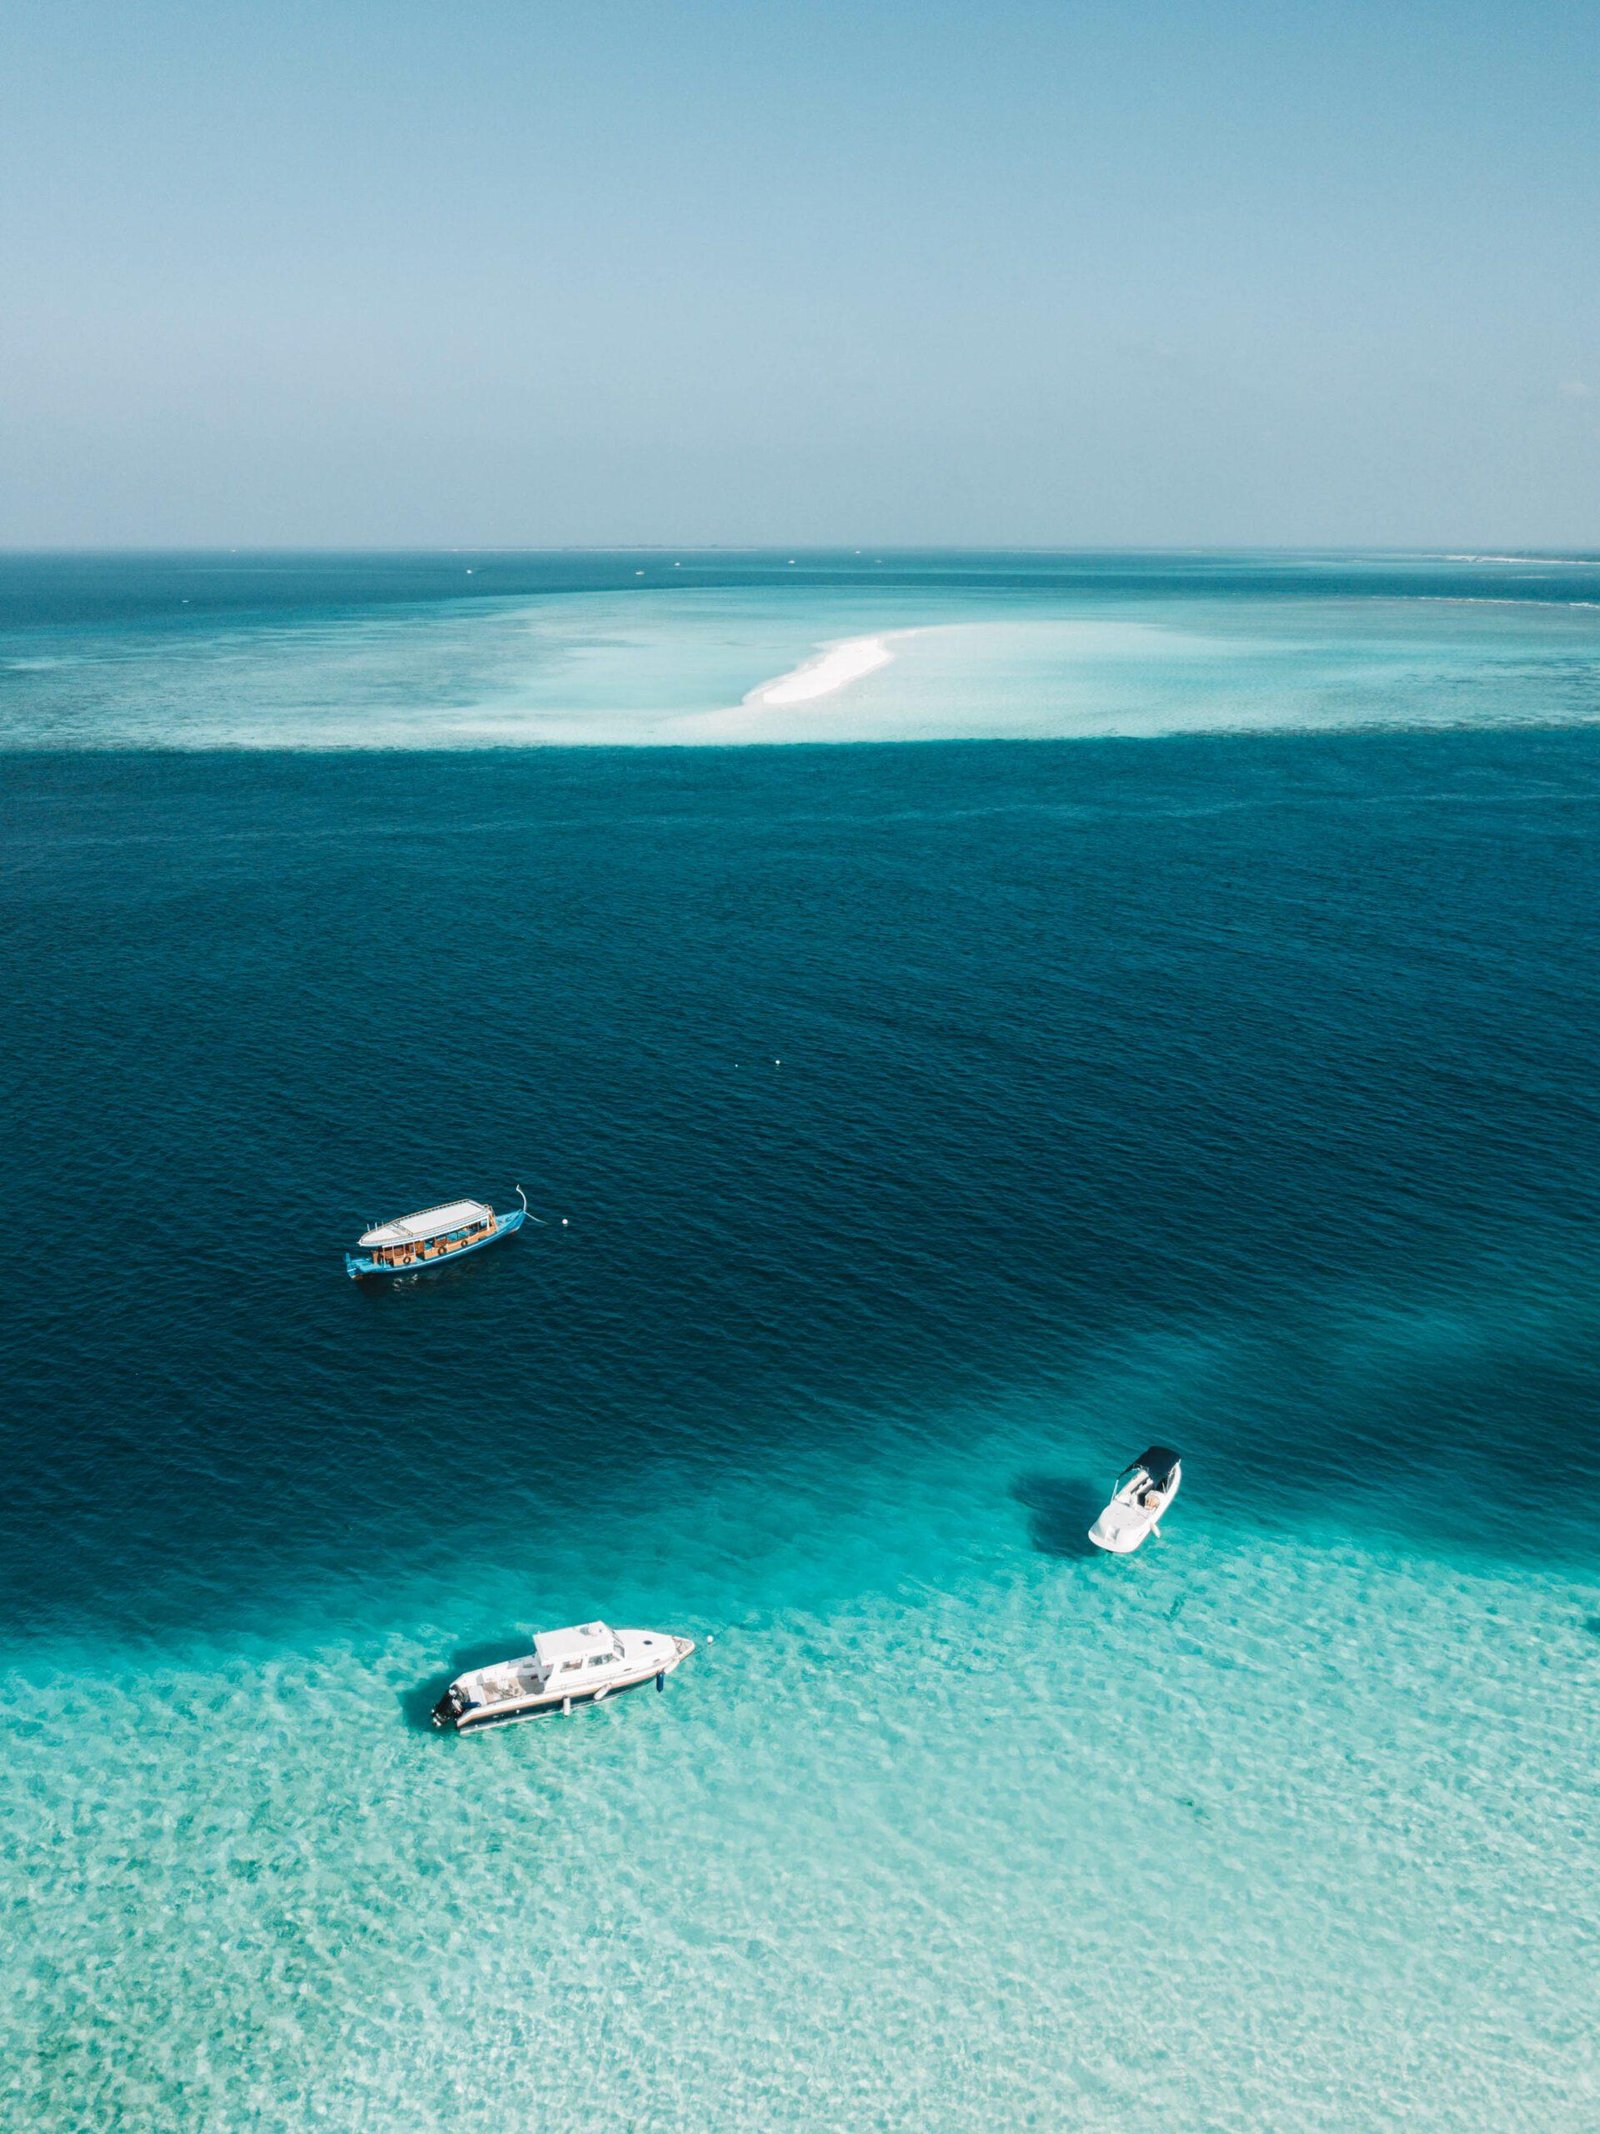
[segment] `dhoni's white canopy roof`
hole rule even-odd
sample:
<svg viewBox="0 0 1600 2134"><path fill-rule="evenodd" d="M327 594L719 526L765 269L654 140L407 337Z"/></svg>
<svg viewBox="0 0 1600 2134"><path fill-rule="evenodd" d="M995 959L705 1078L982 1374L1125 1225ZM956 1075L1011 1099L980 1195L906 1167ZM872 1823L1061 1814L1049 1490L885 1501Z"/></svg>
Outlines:
<svg viewBox="0 0 1600 2134"><path fill-rule="evenodd" d="M489 1219L493 1211L487 1206L472 1200L461 1200L411 1214L368 1230L358 1241L362 1247L390 1246L418 1242Z"/></svg>
<svg viewBox="0 0 1600 2134"><path fill-rule="evenodd" d="M605 1623L596 1621L579 1626L538 1633L535 1638L535 1655L541 1666L546 1668L568 1658L600 1652L610 1653L613 1649L613 1633Z"/></svg>

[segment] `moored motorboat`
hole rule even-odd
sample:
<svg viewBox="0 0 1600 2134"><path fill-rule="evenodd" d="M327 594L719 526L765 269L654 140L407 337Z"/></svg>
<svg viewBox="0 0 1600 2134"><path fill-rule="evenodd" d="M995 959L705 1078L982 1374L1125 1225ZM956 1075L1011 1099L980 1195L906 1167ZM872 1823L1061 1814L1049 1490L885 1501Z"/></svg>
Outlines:
<svg viewBox="0 0 1600 2134"><path fill-rule="evenodd" d="M1132 1553L1157 1526L1181 1485L1181 1464L1177 1453L1158 1445L1145 1451L1118 1475L1112 1497L1091 1528L1087 1537L1096 1547L1114 1553Z"/></svg>
<svg viewBox="0 0 1600 2134"><path fill-rule="evenodd" d="M516 1189L521 1206L498 1216L491 1206L472 1200L461 1200L426 1209L370 1228L358 1241L358 1252L345 1254L347 1272L354 1279L411 1272L478 1249L518 1231L528 1216L527 1200L519 1184Z"/></svg>
<svg viewBox="0 0 1600 2134"><path fill-rule="evenodd" d="M672 1634L628 1629L615 1631L601 1621L536 1634L533 1653L458 1675L432 1710L434 1725L462 1732L584 1702L598 1702L613 1693L654 1680L662 1689L666 1676L695 1650L694 1640Z"/></svg>

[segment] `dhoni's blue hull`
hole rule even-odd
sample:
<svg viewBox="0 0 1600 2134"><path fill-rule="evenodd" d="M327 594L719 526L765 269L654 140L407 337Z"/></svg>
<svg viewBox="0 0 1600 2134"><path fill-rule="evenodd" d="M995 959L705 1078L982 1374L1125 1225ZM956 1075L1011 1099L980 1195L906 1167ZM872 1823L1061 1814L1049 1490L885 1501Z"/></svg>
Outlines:
<svg viewBox="0 0 1600 2134"><path fill-rule="evenodd" d="M345 1259L347 1271L353 1280L368 1276L389 1277L409 1275L452 1264L464 1256L493 1244L520 1229L526 1219L526 1210L520 1207L510 1212L496 1217L494 1230L483 1237L443 1250L426 1253L419 1251L411 1261L400 1264L381 1263L369 1256L347 1253Z"/></svg>

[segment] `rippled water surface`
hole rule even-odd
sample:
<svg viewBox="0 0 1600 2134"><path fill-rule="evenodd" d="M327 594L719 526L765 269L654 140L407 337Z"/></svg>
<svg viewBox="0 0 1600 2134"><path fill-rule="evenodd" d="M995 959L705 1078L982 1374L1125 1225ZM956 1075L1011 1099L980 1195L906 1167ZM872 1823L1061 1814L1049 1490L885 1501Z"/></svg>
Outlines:
<svg viewBox="0 0 1600 2134"><path fill-rule="evenodd" d="M250 748L127 747L196 565L10 565L0 714L81 722L0 758L9 1224L0 1548L1 2119L26 2129L131 2128L1590 2128L1600 2113L1591 2007L1600 1571L1596 1566L1600 985L1593 954L1600 754L1570 583L1430 673L1412 634L1398 680L1368 660L1394 621L1345 578L1122 583L1019 588L933 676L951 704L981 693L986 629L1182 628L1246 695L1251 655L1217 650L1235 597L1245 635L1349 647L1385 714L1117 738L807 749L462 748L425 702L479 700L447 646L525 603L622 599L627 557L600 583L505 587L465 610L438 558L387 604L313 578L197 626L212 651L235 629ZM852 559L807 590L747 563L657 602L681 710L712 712L852 631L934 627L938 601L988 602L982 575L902 562L881 596ZM432 1733L426 1708L452 1671L595 1613L701 1641L667 1690L465 1741ZM546 1224L448 1271L377 1290L346 1281L340 1252L368 1220L463 1191L503 1202L519 1178ZM260 695L348 658L397 698L408 646L435 626L438 659L402 710L442 747L268 747ZM1158 1541L1115 1563L1083 1541L1113 1471L1152 1439L1184 1451L1186 1485ZM202 651L169 702L231 701ZM1057 689L1064 641L1006 688ZM1119 687L1165 691L1123 638Z"/></svg>

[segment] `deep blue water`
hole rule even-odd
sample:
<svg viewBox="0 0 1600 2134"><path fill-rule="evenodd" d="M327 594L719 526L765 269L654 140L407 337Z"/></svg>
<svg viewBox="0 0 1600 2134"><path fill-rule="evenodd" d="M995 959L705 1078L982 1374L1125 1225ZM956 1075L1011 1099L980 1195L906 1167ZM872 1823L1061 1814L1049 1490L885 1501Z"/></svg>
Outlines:
<svg viewBox="0 0 1600 2134"><path fill-rule="evenodd" d="M609 1755L673 1723L722 1834L795 1789L833 1802L810 1871L881 1891L870 1925L685 1925L673 1974L755 2027L690 2056L654 2109L631 2088L643 2049L617 2040L587 2109L576 2085L546 2124L807 2124L802 2064L817 2048L787 1980L824 1977L823 1950L875 1948L860 2039L813 1994L815 2019L861 2067L826 2123L980 2125L971 2087L999 2069L1008 2113L1041 2112L1106 2012L1063 2000L1047 2033L1016 2031L1028 2000L1100 1967L1148 1991L1133 1943L1048 1889L1064 1827L1030 1761L1018 1822L1037 1817L1039 1926L1013 1980L1000 1923L957 1875L935 1929L950 1991L977 1997L972 2059L939 2059L936 1996L876 2050L865 2011L924 1961L897 1938L959 1851L928 1790L891 1840L849 1836L873 1789L869 1760L807 1773L758 1734L724 1770L730 1729L764 1724L762 1638L842 1637L833 1671L881 1714L931 1624L967 1650L1003 1592L1116 1646L1116 1593L1081 1542L1103 1476L1153 1436L1179 1444L1186 1490L1135 1645L1178 1624L1192 1576L1219 1654L1255 1629L1246 1576L1256 1546L1288 1566L1284 1651L1303 1651L1338 1712L1362 1666L1322 1673L1334 1615L1376 1651L1401 1650L1433 1586L1510 1673L1493 1693L1548 1708L1560 1674L1561 1755L1507 1721L1508 1788L1525 1752L1576 1789L1541 1806L1523 1787L1529 1856L1548 1834L1582 1844L1599 1643L1600 732L1582 728L1177 735L1157 740L653 750L52 751L13 754L0 798L8 1009L0 1027L11 1265L1 1335L0 1608L26 1756L14 1766L5 1863L37 1943L12 2093L32 2126L121 2123L431 2125L408 2117L401 2032L332 2020L353 1974L331 1956L315 1990L330 2013L278 2041L252 2006L179 1990L173 2022L218 2060L206 2078L162 2065L156 1993L97 2031L87 1980L107 1961L153 1979L205 1943L107 1927L107 1890L142 1891L156 1913L187 1885L184 1848L78 1823L67 1774L75 1757L150 1831L221 1750L192 1731L194 1670L380 1664L385 1700L316 1765L321 1737L250 1747L263 1693L242 1677L214 1727L291 1790L234 1829L231 1807L200 1808L186 1846L230 1858L240 1830L314 1834L231 1885L224 1971L268 1976L252 1939L260 1905L307 1924L359 1901L376 2007L386 1994L448 1996L440 1966L492 2007L541 1983L582 2035L582 2000L528 1913L472 1928L447 1956L409 1939L418 1892L384 1881L336 1833L354 1816L425 1864L440 1829L379 1808L350 1755L392 1757L416 1799L448 1768L459 1825L496 1846L510 1770L606 1826L610 1764L580 1779L548 1732L521 1729L485 1793L415 1721L447 1666L473 1647L546 1620L634 1606L670 1627L744 1628L752 1672L720 1705L710 1645ZM1449 2065L1453 1927L1410 1917L1401 1941L1425 1952L1415 2001L1390 1967L1367 1982L1399 2030L1331 2046L1300 2090L1263 2072L1232 1995L1272 1961L1240 1927L1238 1976L1185 1971L1211 2055L1170 2093L1103 2071L1072 2092L1084 2124L1580 2124L1592 2095L1580 1962L1541 1947L1490 1842L1460 1868L1457 1923L1481 1928L1503 1897L1508 2034L1454 2095L1419 2070ZM1428 1797L1441 1757L1491 1755L1496 1720L1452 1742L1458 1686L1432 1716L1416 1689L1382 1725L1377 1779L1358 1768L1365 1721L1328 1716L1313 1739L1352 1762L1326 1892L1365 1873L1394 1888L1393 1801ZM373 1289L345 1279L341 1251L368 1221L464 1191L505 1203L515 1180L548 1224L451 1270ZM1156 1758L1082 1741L1063 1799L1166 1786L1195 1816L1254 1783L1210 1733L1203 1677ZM1231 1831L1226 1857L1194 1869L1192 1946L1175 1912L1169 1963L1212 1965L1200 1923L1234 1877L1284 1887L1270 1816ZM54 1743L41 1709L85 1671L109 1668L128 1705ZM28 1907L53 1831L102 1856L47 1928ZM88 565L96 627L140 621L154 599L140 566ZM655 1975L649 1910L584 1989L627 1996ZM1033 1755L1008 1704L966 1706L967 1756ZM439 2090L439 2124L497 2124L493 2083ZM64 566L20 565L21 620L58 614ZM1406 1831L1411 1856L1454 1862L1458 1804ZM1341 1916L1341 1894L1307 1899L1295 1930L1314 1952ZM723 1858L693 1918L769 1870ZM932 1789L947 1750L909 1733L895 1754ZM1504 2070L1569 2055L1535 2106ZM1071 1670L1035 1691L1073 1725ZM1493 1645L1492 1618L1526 1606L1513 1649ZM979 1769L950 1780L980 1826ZM1343 1989L1308 1983L1314 2029Z"/></svg>
<svg viewBox="0 0 1600 2134"><path fill-rule="evenodd" d="M673 1470L760 1460L767 1431L870 1431L872 1415L1053 1371L1126 1329L1289 1320L1308 1291L1446 1291L1481 1263L1588 1268L1600 1174L1600 985L1592 952L1600 741L1589 733L829 751L729 753L13 760L5 808L13 1006L5 1027L13 1221L36 1239L9 1283L7 1613L25 1631L255 1613L267 1591L346 1560L354 1490L364 1550L456 1550L467 1476L499 1468L496 1518L586 1491L589 1448ZM1393 1390L1377 1412L1330 1412L1313 1377L1206 1424L1214 1469L1346 1500L1447 1458L1455 1484L1424 1517L1512 1551L1526 1544L1509 1488L1544 1460L1570 1454L1592 1486L1600 1367L1558 1328L1483 1379ZM398 1296L337 1280L343 1244L381 1214L462 1188L506 1197L518 1178L557 1228Z"/></svg>

